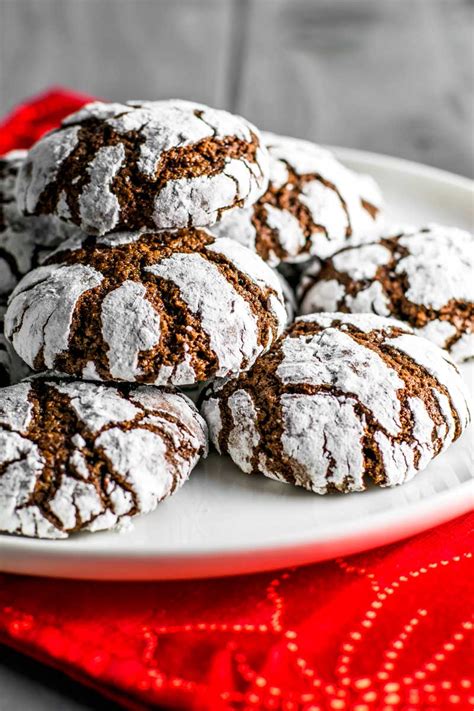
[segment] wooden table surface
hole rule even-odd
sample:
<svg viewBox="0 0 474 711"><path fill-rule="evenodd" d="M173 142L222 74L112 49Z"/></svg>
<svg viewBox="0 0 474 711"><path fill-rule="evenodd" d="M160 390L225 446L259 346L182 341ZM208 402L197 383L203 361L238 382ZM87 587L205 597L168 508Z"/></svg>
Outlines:
<svg viewBox="0 0 474 711"><path fill-rule="evenodd" d="M0 0L0 114L5 113L24 97L59 84L112 100L176 97L193 99L241 113L263 128L324 143L359 148L403 157L472 177L474 172L473 101L473 0ZM58 675L0 647L0 711L112 708L100 699Z"/></svg>

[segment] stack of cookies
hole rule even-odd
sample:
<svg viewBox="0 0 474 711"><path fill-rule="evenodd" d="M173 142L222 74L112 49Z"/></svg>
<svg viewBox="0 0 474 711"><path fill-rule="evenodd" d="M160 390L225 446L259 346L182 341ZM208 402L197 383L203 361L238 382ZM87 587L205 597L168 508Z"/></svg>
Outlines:
<svg viewBox="0 0 474 711"><path fill-rule="evenodd" d="M243 118L188 101L90 103L26 151L6 154L0 164L0 317L4 329L0 344L0 532L59 539L81 530L95 531L126 526L134 515L151 511L184 483L201 456L207 455L208 435L218 452L228 454L246 474L258 473L320 493L362 491L370 482L388 487L408 480L460 435L470 420L462 380L447 350L459 360L473 355L473 300L469 274L472 267L471 236L458 230L434 226L392 234L384 232L381 193L374 181L343 167L329 151L307 142L260 132ZM200 389L200 413L188 395ZM448 263L450 272L438 289L439 273ZM298 307L305 315L293 320Z"/></svg>

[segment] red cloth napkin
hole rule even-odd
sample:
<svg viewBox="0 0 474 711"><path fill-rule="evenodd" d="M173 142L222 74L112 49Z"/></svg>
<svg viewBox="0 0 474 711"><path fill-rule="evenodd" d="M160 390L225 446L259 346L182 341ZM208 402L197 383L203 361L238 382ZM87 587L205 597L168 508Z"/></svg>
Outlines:
<svg viewBox="0 0 474 711"><path fill-rule="evenodd" d="M87 102L92 101L94 97L74 92L61 88L54 88L25 101L19 105L7 116L0 123L0 155L13 149L28 148L46 132L57 126L64 117L76 111Z"/></svg>
<svg viewBox="0 0 474 711"><path fill-rule="evenodd" d="M271 710L278 711L378 711L464 709L474 708L472 676L472 548L474 515L468 515L406 541L345 559L273 573L203 581L148 583L100 583L38 579L0 574L0 641L59 669L134 710L152 707L229 711ZM22 105L0 127L1 150L28 145L86 99L58 89Z"/></svg>

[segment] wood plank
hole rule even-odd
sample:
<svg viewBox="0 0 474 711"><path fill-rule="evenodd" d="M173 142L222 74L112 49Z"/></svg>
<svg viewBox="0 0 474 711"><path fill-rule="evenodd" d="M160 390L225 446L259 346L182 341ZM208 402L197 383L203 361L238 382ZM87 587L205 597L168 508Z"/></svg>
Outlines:
<svg viewBox="0 0 474 711"><path fill-rule="evenodd" d="M55 84L60 84L112 100L179 97L197 100L223 106L228 100L228 67L231 0L201 0L198 4L193 0L10 0L0 0L0 112L5 112L21 99Z"/></svg>
<svg viewBox="0 0 474 711"><path fill-rule="evenodd" d="M293 0L249 0L248 35L237 110L267 129L329 143L383 152L434 165L463 174L472 175L474 162L472 85L474 68L472 34L474 4L467 0Z"/></svg>
<svg viewBox="0 0 474 711"><path fill-rule="evenodd" d="M123 711L123 708L107 700L96 692L74 681L62 673L39 663L8 648L0 645L0 711Z"/></svg>

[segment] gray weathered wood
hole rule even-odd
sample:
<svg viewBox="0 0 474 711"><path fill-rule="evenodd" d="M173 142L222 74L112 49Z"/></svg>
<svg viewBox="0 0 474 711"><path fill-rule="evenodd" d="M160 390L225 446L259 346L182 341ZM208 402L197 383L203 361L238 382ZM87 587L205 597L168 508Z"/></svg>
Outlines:
<svg viewBox="0 0 474 711"><path fill-rule="evenodd" d="M107 701L97 693L77 683L70 680L64 675L35 662L0 645L0 711L118 711L119 707L115 703Z"/></svg>
<svg viewBox="0 0 474 711"><path fill-rule="evenodd" d="M228 43L230 0L68 0L0 0L0 112L5 112L21 99L53 85L60 84L112 100L166 98L176 96L221 105L227 102Z"/></svg>
<svg viewBox="0 0 474 711"><path fill-rule="evenodd" d="M473 170L473 2L461 0L257 0L249 7L246 46L237 109L258 124L271 130L329 143L388 153L470 175Z"/></svg>

